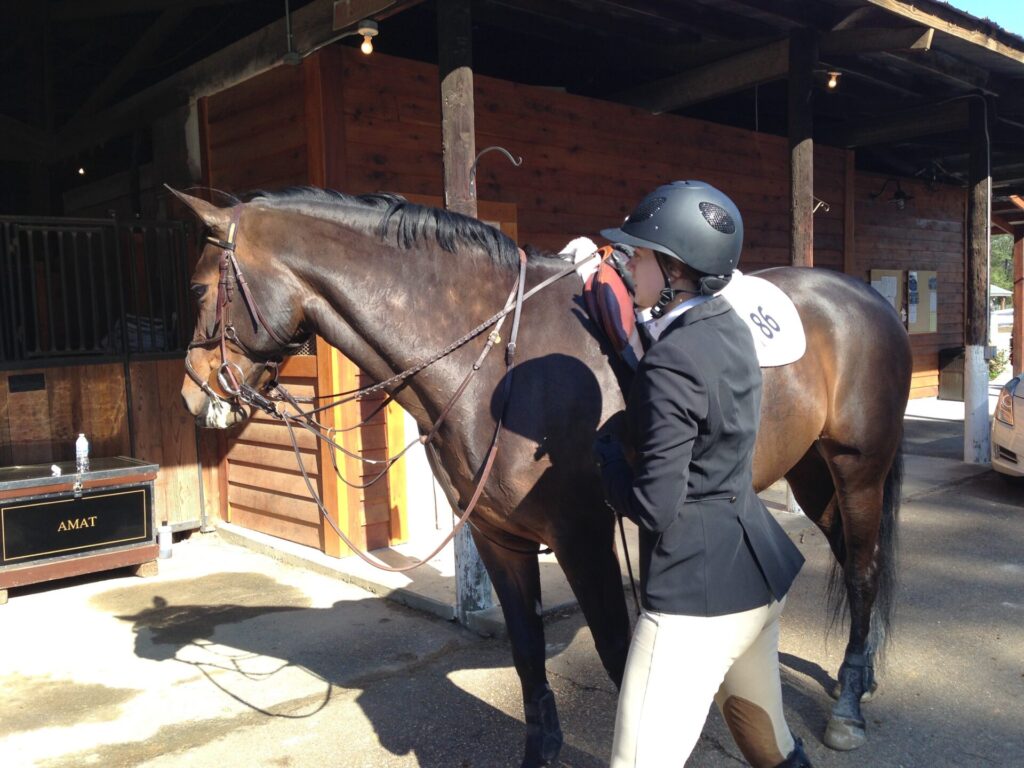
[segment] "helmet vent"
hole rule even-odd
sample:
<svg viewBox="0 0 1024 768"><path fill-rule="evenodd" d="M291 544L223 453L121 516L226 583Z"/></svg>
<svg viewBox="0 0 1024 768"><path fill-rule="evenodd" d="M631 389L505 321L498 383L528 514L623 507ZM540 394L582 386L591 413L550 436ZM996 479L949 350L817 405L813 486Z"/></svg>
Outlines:
<svg viewBox="0 0 1024 768"><path fill-rule="evenodd" d="M700 202L699 207L701 213L707 222L716 230L724 234L734 234L736 230L736 226L732 216L723 208L711 202Z"/></svg>
<svg viewBox="0 0 1024 768"><path fill-rule="evenodd" d="M632 213L628 217L627 222L632 223L638 223L646 220L652 217L662 206L666 202L666 197L651 197L642 201Z"/></svg>

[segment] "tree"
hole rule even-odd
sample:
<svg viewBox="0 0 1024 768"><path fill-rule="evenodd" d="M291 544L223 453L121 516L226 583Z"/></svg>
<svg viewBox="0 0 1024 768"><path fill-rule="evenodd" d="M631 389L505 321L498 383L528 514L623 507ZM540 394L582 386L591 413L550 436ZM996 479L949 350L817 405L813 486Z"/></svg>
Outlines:
<svg viewBox="0 0 1024 768"><path fill-rule="evenodd" d="M990 280L992 284L1009 290L1013 289L1013 264L1012 260L1013 244L1013 238L1009 235L994 235L991 239L990 264Z"/></svg>

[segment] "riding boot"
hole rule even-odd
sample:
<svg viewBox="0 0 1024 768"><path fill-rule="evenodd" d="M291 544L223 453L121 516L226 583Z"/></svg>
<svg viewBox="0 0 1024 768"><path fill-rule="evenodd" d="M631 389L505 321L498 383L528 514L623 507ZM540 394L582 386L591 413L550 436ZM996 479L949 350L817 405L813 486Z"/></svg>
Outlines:
<svg viewBox="0 0 1024 768"><path fill-rule="evenodd" d="M804 751L802 741L798 738L794 738L795 743L794 748L789 754L783 762L778 764L775 768L812 768L812 764Z"/></svg>

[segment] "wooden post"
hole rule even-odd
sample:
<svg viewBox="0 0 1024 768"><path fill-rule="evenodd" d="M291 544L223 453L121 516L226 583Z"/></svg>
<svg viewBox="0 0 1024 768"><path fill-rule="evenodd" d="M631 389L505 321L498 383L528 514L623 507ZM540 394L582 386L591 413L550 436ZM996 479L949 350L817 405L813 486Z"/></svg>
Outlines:
<svg viewBox="0 0 1024 768"><path fill-rule="evenodd" d="M814 31L809 29L798 29L791 33L789 47L788 110L791 185L791 262L792 266L813 267L813 118L811 100L813 96L813 69L817 62L818 50L817 38ZM787 511L799 515L802 511L787 483Z"/></svg>
<svg viewBox="0 0 1024 768"><path fill-rule="evenodd" d="M437 12L445 203L449 210L475 217L477 213L475 189L471 183L470 173L475 157L474 91L472 65L471 0L437 0ZM491 582L478 554L468 526L464 526L455 537L456 613L460 622L465 624L469 614L492 607Z"/></svg>
<svg viewBox="0 0 1024 768"><path fill-rule="evenodd" d="M845 274L859 277L866 280L869 275L855 272L856 264L855 241L856 172L855 165L855 150L847 150L845 159L844 196L844 231L843 254L843 270Z"/></svg>
<svg viewBox="0 0 1024 768"><path fill-rule="evenodd" d="M813 267L813 120L811 100L813 96L813 69L817 61L817 39L813 30L799 29L791 33L789 51L788 110L791 181L791 263L795 266Z"/></svg>
<svg viewBox="0 0 1024 768"><path fill-rule="evenodd" d="M1012 255L1013 265L1013 323L1011 347L1011 357L1014 376L1019 376L1024 370L1024 226L1014 228L1014 239Z"/></svg>
<svg viewBox="0 0 1024 768"><path fill-rule="evenodd" d="M988 302L991 205L990 153L988 134L987 103L980 98L970 99L970 150L968 187L965 307L965 342L964 399L965 409L964 432L964 462L980 464L990 462L990 442L988 404L989 379L985 353L988 342L989 307Z"/></svg>

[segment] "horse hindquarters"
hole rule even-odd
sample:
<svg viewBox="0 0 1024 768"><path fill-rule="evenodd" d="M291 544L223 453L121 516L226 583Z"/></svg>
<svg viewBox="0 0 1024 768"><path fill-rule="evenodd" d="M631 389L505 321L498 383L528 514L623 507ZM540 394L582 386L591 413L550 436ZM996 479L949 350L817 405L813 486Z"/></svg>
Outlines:
<svg viewBox="0 0 1024 768"><path fill-rule="evenodd" d="M554 696L547 681L545 667L545 639L541 610L541 588L536 543L490 530L485 537L474 525L472 532L473 538L497 594L506 624L515 667L521 683L527 732L522 768L533 768L549 764L556 759L563 742ZM499 536L508 547L496 543Z"/></svg>

